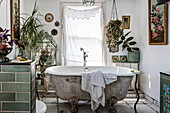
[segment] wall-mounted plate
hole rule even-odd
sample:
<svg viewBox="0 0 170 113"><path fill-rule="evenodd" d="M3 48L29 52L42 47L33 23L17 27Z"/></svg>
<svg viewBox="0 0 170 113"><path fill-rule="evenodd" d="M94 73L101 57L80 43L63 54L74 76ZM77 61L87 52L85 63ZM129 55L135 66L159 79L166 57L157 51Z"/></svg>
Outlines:
<svg viewBox="0 0 170 113"><path fill-rule="evenodd" d="M51 34L55 36L56 35L58 34L58 31L55 29L54 28L51 32Z"/></svg>
<svg viewBox="0 0 170 113"><path fill-rule="evenodd" d="M45 20L48 22L52 22L54 18L54 17L51 13L47 13L45 16Z"/></svg>
<svg viewBox="0 0 170 113"><path fill-rule="evenodd" d="M60 24L57 20L54 24L57 28Z"/></svg>

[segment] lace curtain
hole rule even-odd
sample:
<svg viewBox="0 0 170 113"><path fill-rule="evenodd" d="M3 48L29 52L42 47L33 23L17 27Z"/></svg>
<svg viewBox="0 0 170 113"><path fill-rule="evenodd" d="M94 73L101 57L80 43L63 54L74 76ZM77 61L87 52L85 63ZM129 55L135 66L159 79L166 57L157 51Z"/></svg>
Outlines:
<svg viewBox="0 0 170 113"><path fill-rule="evenodd" d="M73 19L90 19L90 17L95 17L98 12L99 14L99 10L101 7L94 8L92 9L78 10L67 7L63 10L65 10L64 13L65 11L65 15L67 18L71 17Z"/></svg>
<svg viewBox="0 0 170 113"><path fill-rule="evenodd" d="M104 29L103 18L103 12L102 7L95 7L91 9L82 9L85 7L81 6L78 6L80 7L66 7L64 8L63 17L64 21L63 26L63 40L62 42L64 46L63 47L63 53L62 57L64 61L64 65L69 66L83 66L83 52L79 50L81 49L79 48L84 48L85 52L86 50L88 55L87 60L87 66L99 66L104 65L104 43L103 39L104 33L103 34Z"/></svg>

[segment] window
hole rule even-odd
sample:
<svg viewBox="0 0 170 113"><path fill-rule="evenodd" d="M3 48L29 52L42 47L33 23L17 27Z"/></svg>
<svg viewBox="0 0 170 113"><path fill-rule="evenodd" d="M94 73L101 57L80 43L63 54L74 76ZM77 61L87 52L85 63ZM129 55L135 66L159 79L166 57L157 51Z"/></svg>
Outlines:
<svg viewBox="0 0 170 113"><path fill-rule="evenodd" d="M88 57L86 58L87 60L87 66L98 66L103 65L104 57L103 52L104 48L103 43L104 45L103 38L103 12L102 8L98 6L94 6L89 8L82 6L68 6L64 8L64 30L63 28L64 34L64 47L65 65L68 66L83 66L83 52L79 50L82 48L87 52Z"/></svg>

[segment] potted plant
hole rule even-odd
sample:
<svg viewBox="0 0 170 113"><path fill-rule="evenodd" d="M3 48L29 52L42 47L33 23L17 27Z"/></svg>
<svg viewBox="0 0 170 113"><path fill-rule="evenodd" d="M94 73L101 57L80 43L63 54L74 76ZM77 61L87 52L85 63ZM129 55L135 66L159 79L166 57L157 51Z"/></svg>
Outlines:
<svg viewBox="0 0 170 113"><path fill-rule="evenodd" d="M38 7L35 2L33 10L31 15L26 18L21 18L23 19L23 23L21 29L21 36L19 41L25 46L26 50L25 54L27 54L26 56L29 58L33 59L34 55L34 53L38 51L42 48L44 38L45 39L49 40L48 39L49 34L44 30L43 29L43 25L39 19L39 15L40 17L41 15L38 11L39 8ZM51 41L51 37L49 37L50 39Z"/></svg>
<svg viewBox="0 0 170 113"><path fill-rule="evenodd" d="M112 49L112 48L116 48L117 44L119 38L122 37L123 33L123 29L121 28L121 24L122 22L121 21L117 19L118 20L110 20L109 22L105 27L106 31L106 35L107 39L106 42L108 45L109 51L111 52ZM116 51L112 51L113 52L114 52Z"/></svg>
<svg viewBox="0 0 170 113"><path fill-rule="evenodd" d="M125 48L128 52L128 61L131 62L139 62L140 60L140 55L139 48L138 47L134 47L135 44L136 46L136 41L131 41L135 38L134 37L130 37L126 38L131 32L131 31L127 33L124 35L124 33L120 39L121 40L117 42L118 45L122 44L122 50L125 50Z"/></svg>

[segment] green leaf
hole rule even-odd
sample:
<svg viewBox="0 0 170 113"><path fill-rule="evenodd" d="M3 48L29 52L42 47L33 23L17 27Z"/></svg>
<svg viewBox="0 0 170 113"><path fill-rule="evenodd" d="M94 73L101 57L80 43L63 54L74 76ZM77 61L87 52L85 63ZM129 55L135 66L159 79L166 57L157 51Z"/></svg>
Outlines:
<svg viewBox="0 0 170 113"><path fill-rule="evenodd" d="M130 47L126 44L122 46L122 50L123 50L128 47Z"/></svg>
<svg viewBox="0 0 170 113"><path fill-rule="evenodd" d="M131 48L136 51L139 51L139 48L135 47Z"/></svg>
<svg viewBox="0 0 170 113"><path fill-rule="evenodd" d="M130 41L135 37L131 37L127 38L126 42L127 41Z"/></svg>
<svg viewBox="0 0 170 113"><path fill-rule="evenodd" d="M121 40L125 40L125 36L123 36L122 35Z"/></svg>
<svg viewBox="0 0 170 113"><path fill-rule="evenodd" d="M131 31L129 32L124 35L126 37L128 35L130 35L128 34L132 32Z"/></svg>
<svg viewBox="0 0 170 113"><path fill-rule="evenodd" d="M122 41L118 41L117 44L118 45L119 45L124 41L120 40Z"/></svg>
<svg viewBox="0 0 170 113"><path fill-rule="evenodd" d="M127 49L128 52L132 52L132 50L129 46Z"/></svg>
<svg viewBox="0 0 170 113"><path fill-rule="evenodd" d="M133 41L128 44L130 45L135 45L136 43L137 42Z"/></svg>

